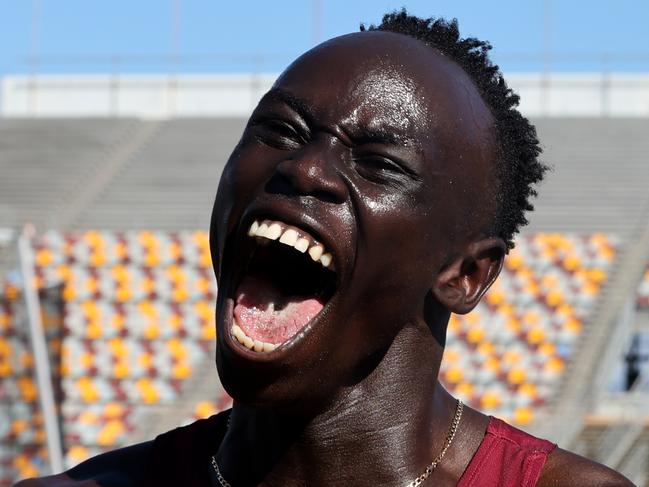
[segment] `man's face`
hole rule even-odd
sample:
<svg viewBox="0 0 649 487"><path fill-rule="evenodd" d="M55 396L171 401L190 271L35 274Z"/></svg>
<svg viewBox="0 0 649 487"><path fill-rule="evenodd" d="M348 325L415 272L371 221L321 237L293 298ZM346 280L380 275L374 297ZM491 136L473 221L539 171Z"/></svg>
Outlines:
<svg viewBox="0 0 649 487"><path fill-rule="evenodd" d="M490 195L495 150L492 116L467 75L454 63L418 41L402 35L380 32L351 34L328 41L299 58L282 75L256 108L222 175L212 217L211 243L219 287L217 306L217 363L223 385L236 400L263 405L301 406L321 403L368 374L404 326L426 327L423 305L437 274L468 242L478 237L494 211ZM248 233L265 223L262 235Z"/></svg>

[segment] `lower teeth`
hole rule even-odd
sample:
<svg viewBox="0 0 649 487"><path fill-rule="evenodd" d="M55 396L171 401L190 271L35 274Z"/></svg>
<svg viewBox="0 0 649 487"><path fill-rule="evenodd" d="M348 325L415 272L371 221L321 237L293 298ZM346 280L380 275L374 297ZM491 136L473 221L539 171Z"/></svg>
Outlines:
<svg viewBox="0 0 649 487"><path fill-rule="evenodd" d="M279 345L266 342L263 342L259 340L254 340L246 335L244 331L236 324L233 324L232 329L232 334L236 340L247 348L254 351L262 353L267 353L272 351L276 349Z"/></svg>

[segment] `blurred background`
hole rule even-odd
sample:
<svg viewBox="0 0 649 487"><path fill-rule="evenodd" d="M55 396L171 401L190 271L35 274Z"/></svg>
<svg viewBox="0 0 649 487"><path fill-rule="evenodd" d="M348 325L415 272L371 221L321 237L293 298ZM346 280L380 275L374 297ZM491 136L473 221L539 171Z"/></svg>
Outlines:
<svg viewBox="0 0 649 487"><path fill-rule="evenodd" d="M69 467L97 453L153 438L156 434L227 408L231 402L219 385L213 361L215 287L207 239L210 212L221 171L253 107L281 70L301 53L327 38L358 30L359 23L379 23L383 13L405 6L412 14L459 18L461 33L493 42L493 57L521 98L521 110L536 124L544 149L544 160L555 168L542 186L528 225L507 260L502 276L477 309L467 316L452 316L441 376L448 388L470 404L621 471L639 486L649 486L649 169L649 3L625 0L570 1L346 1L222 2L199 0L89 2L78 0L4 0L0 7L0 485Z"/></svg>

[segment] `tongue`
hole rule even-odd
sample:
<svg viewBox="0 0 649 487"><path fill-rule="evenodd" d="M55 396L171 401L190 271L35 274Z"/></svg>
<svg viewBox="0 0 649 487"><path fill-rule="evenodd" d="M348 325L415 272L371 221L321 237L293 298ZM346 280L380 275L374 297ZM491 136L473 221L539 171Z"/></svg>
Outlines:
<svg viewBox="0 0 649 487"><path fill-rule="evenodd" d="M234 316L238 325L249 338L275 344L281 344L293 336L309 322L323 308L324 304L320 299L313 296L286 295L269 280L259 277L246 277L238 288Z"/></svg>

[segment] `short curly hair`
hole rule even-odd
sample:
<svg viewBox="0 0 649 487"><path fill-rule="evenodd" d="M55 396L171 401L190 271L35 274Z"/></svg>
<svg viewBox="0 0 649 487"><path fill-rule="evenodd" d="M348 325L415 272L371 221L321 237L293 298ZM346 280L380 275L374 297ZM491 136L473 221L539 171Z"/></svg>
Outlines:
<svg viewBox="0 0 649 487"><path fill-rule="evenodd" d="M508 87L500 70L488 57L488 52L492 47L489 43L475 38L460 38L457 18L450 21L439 18L424 19L410 15L403 9L384 15L380 26L371 25L367 28L361 23L360 31L387 31L407 35L421 41L455 61L472 79L495 119L495 125L500 152L500 156L495 169L499 186L496 191L497 210L489 232L504 239L509 249L514 247L513 238L520 228L528 223L525 212L535 209L529 200L538 194L533 186L541 181L548 167L539 160L541 150L534 126L518 111L519 97Z"/></svg>

